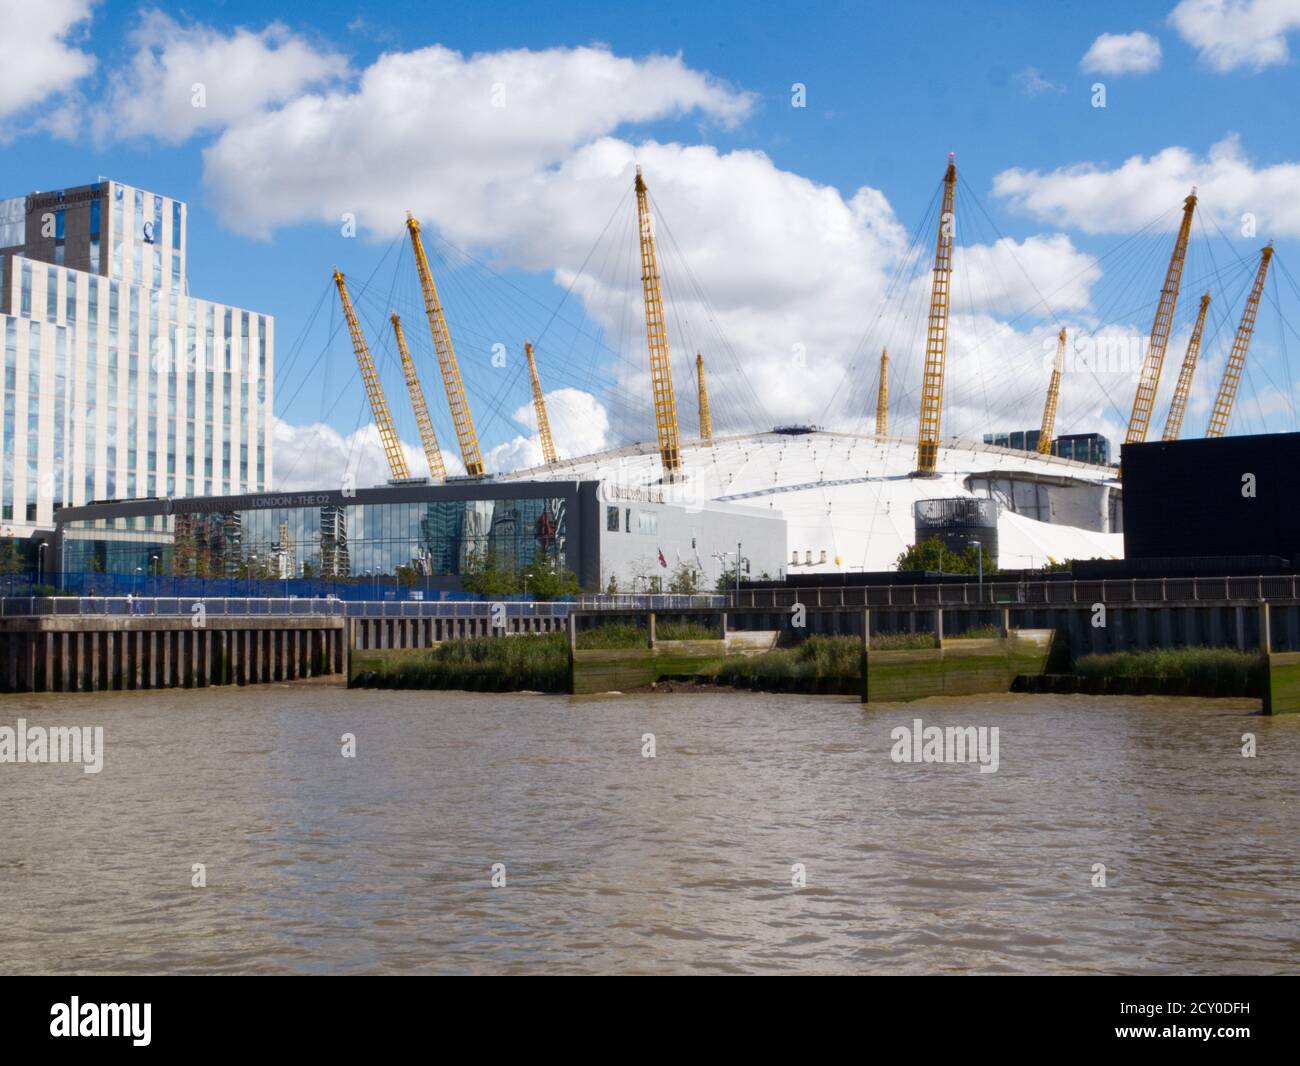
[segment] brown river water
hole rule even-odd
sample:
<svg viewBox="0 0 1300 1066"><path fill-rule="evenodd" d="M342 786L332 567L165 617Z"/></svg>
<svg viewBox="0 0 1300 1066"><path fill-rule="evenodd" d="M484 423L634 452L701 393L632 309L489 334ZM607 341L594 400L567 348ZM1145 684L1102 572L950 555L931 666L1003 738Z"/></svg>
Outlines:
<svg viewBox="0 0 1300 1066"><path fill-rule="evenodd" d="M1281 973L1300 969L1300 717L1260 718L1257 701L1045 696L965 697L864 710L854 699L718 692L589 697L347 691L331 684L246 689L0 698L0 724L103 726L104 769L92 775L75 765L0 764L0 972L327 973L804 973ZM892 728L923 723L999 727L999 768L891 761ZM341 757L342 734L356 735L356 758ZM1256 735L1257 757L1242 757L1243 732ZM204 863L207 887L192 887L193 864ZM642 757L644 733L654 733L656 757ZM1092 886L1096 863L1106 866L1106 887ZM491 886L495 863L504 864L505 887ZM806 886L794 888L792 866L803 863Z"/></svg>

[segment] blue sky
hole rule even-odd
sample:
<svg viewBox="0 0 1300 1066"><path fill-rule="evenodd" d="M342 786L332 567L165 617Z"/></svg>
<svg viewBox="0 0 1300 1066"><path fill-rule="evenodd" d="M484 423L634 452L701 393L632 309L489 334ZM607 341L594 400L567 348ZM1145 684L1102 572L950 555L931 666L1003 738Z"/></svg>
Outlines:
<svg viewBox="0 0 1300 1066"><path fill-rule="evenodd" d="M499 288L515 284L534 304L499 329L515 360L516 328L543 328L573 275L577 250L590 251L626 185L592 182L587 216L554 191L500 213L518 230L553 227L532 242L493 230L492 160L524 158L518 182L550 183L605 137L653 159L643 145L712 146L717 158L694 159L701 183L735 153L762 152L767 164L736 196L754 195L734 241L720 220L718 242L766 263L714 261L685 167L649 175L656 202L718 314L711 327L732 354L717 367L739 429L746 395L756 392L774 417L782 412L784 366L765 366L764 336L782 353L801 344L825 356L816 379L856 378L864 395L875 361L852 348L870 334L887 279L906 258L889 224L908 235L922 223L950 149L989 219L958 203L971 242L1061 238L1071 264L1104 255L1166 207L1173 213L1151 242L1166 251L1182 194L1163 191L1205 173L1204 209L1226 230L1247 208L1259 217L1258 239L1231 233L1213 262L1252 255L1273 236L1281 263L1300 262L1295 198L1300 1L1251 0L1240 18L1214 0L1154 3L919 5L874 3L548 4L211 3L164 20L136 3L57 0L31 39L94 57L94 68L31 100L0 92L4 195L87 182L100 173L190 202L190 291L276 315L279 366L300 341L299 379L277 380L279 415L292 427L329 422L353 452L364 399L344 337L327 346L324 321L304 332L336 262L352 277L368 276L394 242L403 207L415 207L432 231L493 264L510 282L473 268L465 274L462 298L480 303L482 319L525 298ZM250 221L246 210L269 186L243 188L261 115L292 109L301 97L336 94L364 113L363 78L384 53L415 53L434 45L468 56L524 50L519 70L579 82L558 126L589 105L597 113L539 147L525 129L553 119L526 93L513 107L538 107L536 120L502 131L463 113L465 100L434 85L415 101L428 122L371 142L373 174L353 174L338 198L300 172L338 167L309 146L295 159L273 152L262 182L278 181L291 205ZM1101 272L1088 293L1027 315L1012 296L970 309L981 364L955 376L954 430L972 433L993 418L1033 424L1039 338L1068 312L1080 320L1133 309L1123 324L1145 333L1150 313L1107 285L1158 285L1164 264L1153 254L1148 268ZM631 296L609 282L566 299L554 351L541 352L543 377L592 396L610 423L602 444L634 433L636 334L613 329ZM249 47L294 48L296 59L257 64L288 79L195 130L149 118L170 83L138 74L192 48L197 55L243 30ZM502 464L528 457L528 426L510 414L527 403L526 380L489 364L491 325L477 341L467 323L462 355L486 448L500 447ZM618 60L679 57L669 77L632 72L621 88L629 97L677 84L662 107L609 106L561 57L579 46L599 46ZM1234 429L1296 429L1287 341L1300 352L1300 337L1261 322L1257 409ZM1117 432L1117 411L1132 401L1128 384L1094 375L1061 403L1078 428ZM347 198L392 209L380 227L362 207L360 239L343 243L335 215ZM1029 274L1039 292L1053 285L1052 260L1026 245L1005 270ZM483 167L461 171L436 151L439 143L485 151ZM811 268L787 254L791 239L828 277L799 279L781 293L782 274ZM431 401L437 384L419 320L410 323ZM1124 160L1172 151L1187 156L1123 175ZM103 118L107 99L136 105L132 124ZM806 214L762 190L767 183L809 199ZM853 245L821 250L818 218ZM1209 352L1198 403L1208 404L1218 372ZM455 443L444 405L433 404L444 449ZM1025 402L992 403L988 398L1023 381ZM286 119L260 132L281 144L295 129ZM389 399L398 407L400 379L385 355ZM819 395L794 416L815 419L831 401ZM1124 36L1088 62L1084 58L1104 34ZM996 355L988 346L1008 328L1022 332ZM1241 271L1224 281L1223 314L1227 314ZM1086 188L1065 170L1077 165L1098 175ZM997 183L1010 170L1027 173L1012 193ZM374 284L391 289L399 279L384 263ZM994 366L1014 352L1025 359L1013 374ZM793 83L806 85L807 107L791 107ZM575 400L574 420L589 428L594 413ZM467 312L444 293L453 328ZM403 438L415 442L413 419L398 415ZM1182 351L1175 341L1166 362L1166 384ZM1105 84L1106 107L1093 107L1095 83ZM824 331L828 315L843 318L839 334ZM828 214L817 199L822 186L834 195ZM286 444L302 450L308 438L287 433ZM793 383L788 399L817 393ZM389 115L360 123L379 132ZM865 186L880 202L854 201ZM1196 303L1184 294L1180 324ZM816 292L800 311L803 287Z"/></svg>

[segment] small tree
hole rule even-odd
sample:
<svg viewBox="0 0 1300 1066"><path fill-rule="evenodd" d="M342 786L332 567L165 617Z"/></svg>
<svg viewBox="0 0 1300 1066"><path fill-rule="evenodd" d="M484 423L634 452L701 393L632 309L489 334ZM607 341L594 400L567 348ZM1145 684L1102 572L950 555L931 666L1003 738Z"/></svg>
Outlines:
<svg viewBox="0 0 1300 1066"><path fill-rule="evenodd" d="M528 570L529 576L527 585L529 593L539 600L550 600L568 596L576 596L580 591L580 586L576 576L572 571L559 566L557 562L539 549L535 555Z"/></svg>
<svg viewBox="0 0 1300 1066"><path fill-rule="evenodd" d="M521 584L519 576L513 568L502 562L493 550L482 553L469 553L461 574L462 584L466 591L488 598L496 598L518 592Z"/></svg>
<svg viewBox="0 0 1300 1066"><path fill-rule="evenodd" d="M702 575L698 568L687 564L681 564L674 571L669 584L669 592L677 594L696 594L699 590Z"/></svg>
<svg viewBox="0 0 1300 1066"><path fill-rule="evenodd" d="M997 572L996 562L982 545L969 544L963 553L954 552L946 547L938 537L931 537L917 544L911 545L897 557L897 568L901 570L911 570L957 574L975 574L979 572L982 556L984 576L989 576Z"/></svg>
<svg viewBox="0 0 1300 1066"><path fill-rule="evenodd" d="M26 567L23 555L15 540L9 539L0 553L0 572L8 574L15 574L22 573Z"/></svg>

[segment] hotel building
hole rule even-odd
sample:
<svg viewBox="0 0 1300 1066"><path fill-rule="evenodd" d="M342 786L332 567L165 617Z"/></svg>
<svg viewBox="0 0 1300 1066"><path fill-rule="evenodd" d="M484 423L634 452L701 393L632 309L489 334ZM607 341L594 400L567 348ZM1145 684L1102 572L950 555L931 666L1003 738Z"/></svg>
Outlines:
<svg viewBox="0 0 1300 1066"><path fill-rule="evenodd" d="M0 200L0 349L4 357L0 537L26 540L39 531L53 529L58 511L103 500L252 493L268 490L271 471L274 327L271 316L191 296L187 281L187 209L185 203L106 179L94 184ZM133 519L133 528L150 529L159 517L147 515Z"/></svg>

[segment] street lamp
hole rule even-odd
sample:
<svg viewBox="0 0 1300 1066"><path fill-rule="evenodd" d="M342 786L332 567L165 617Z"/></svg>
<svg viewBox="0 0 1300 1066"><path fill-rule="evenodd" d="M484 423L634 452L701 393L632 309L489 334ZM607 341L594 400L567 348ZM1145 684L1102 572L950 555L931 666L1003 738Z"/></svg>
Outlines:
<svg viewBox="0 0 1300 1066"><path fill-rule="evenodd" d="M531 572L525 572L523 575L524 580L523 587L523 595L526 600L527 597L527 588L528 580L533 576Z"/></svg>
<svg viewBox="0 0 1300 1066"><path fill-rule="evenodd" d="M971 542L977 549L978 583L980 587L980 597L982 603L982 582L983 578L982 559L982 543L978 540L972 540Z"/></svg>
<svg viewBox="0 0 1300 1066"><path fill-rule="evenodd" d="M41 542L38 547L38 584L43 584L44 569L43 566L43 554L47 546L47 542Z"/></svg>

